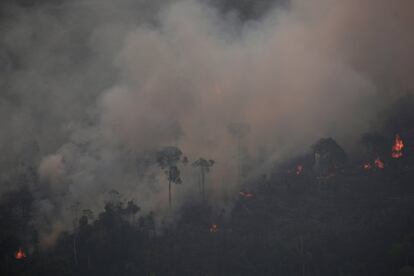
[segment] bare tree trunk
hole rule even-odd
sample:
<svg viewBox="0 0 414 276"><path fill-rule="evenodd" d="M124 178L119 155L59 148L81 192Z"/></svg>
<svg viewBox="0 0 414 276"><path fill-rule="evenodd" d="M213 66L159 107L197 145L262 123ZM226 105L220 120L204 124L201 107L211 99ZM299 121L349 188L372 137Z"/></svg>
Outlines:
<svg viewBox="0 0 414 276"><path fill-rule="evenodd" d="M169 207L171 210L172 204L171 189L171 180L169 180Z"/></svg>
<svg viewBox="0 0 414 276"><path fill-rule="evenodd" d="M302 276L305 276L305 265L304 252L303 237L304 236L300 235L300 252L302 259Z"/></svg>
<svg viewBox="0 0 414 276"><path fill-rule="evenodd" d="M201 198L202 199L203 199L202 190L202 184L201 173L201 169L200 172L198 175L198 185L199 191Z"/></svg>
<svg viewBox="0 0 414 276"><path fill-rule="evenodd" d="M201 168L201 175L202 191L202 197L204 203L205 201L205 175L204 168Z"/></svg>
<svg viewBox="0 0 414 276"><path fill-rule="evenodd" d="M77 252L76 235L76 233L74 233L73 242L74 258L75 262L75 266L77 266L78 265Z"/></svg>
<svg viewBox="0 0 414 276"><path fill-rule="evenodd" d="M238 161L237 166L237 183L240 188L241 182L241 169L242 165L241 154L241 137L238 137L237 140L237 157Z"/></svg>
<svg viewBox="0 0 414 276"><path fill-rule="evenodd" d="M172 179L171 181L172 177L171 169L170 167L168 173L169 189L169 207L171 210L172 204L171 189L171 185Z"/></svg>

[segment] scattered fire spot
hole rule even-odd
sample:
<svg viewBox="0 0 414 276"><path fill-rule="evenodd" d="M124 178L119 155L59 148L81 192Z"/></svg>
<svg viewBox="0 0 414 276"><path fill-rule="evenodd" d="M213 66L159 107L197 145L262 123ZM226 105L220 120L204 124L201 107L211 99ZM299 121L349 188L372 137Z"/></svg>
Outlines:
<svg viewBox="0 0 414 276"><path fill-rule="evenodd" d="M14 255L15 259L19 260L23 260L22 259L26 258L26 254L25 253L22 249L23 248L19 248L18 251L16 251Z"/></svg>
<svg viewBox="0 0 414 276"><path fill-rule="evenodd" d="M392 148L392 158L393 158L397 159L402 157L403 155L402 151L404 147L404 145L403 141L399 135L397 134L395 138L395 140L394 144Z"/></svg>
<svg viewBox="0 0 414 276"><path fill-rule="evenodd" d="M298 165L296 169L296 174L299 175L303 173L303 166L302 165Z"/></svg>
<svg viewBox="0 0 414 276"><path fill-rule="evenodd" d="M366 170L370 170L372 167L373 166L369 163L365 163L363 166L363 169Z"/></svg>
<svg viewBox="0 0 414 276"><path fill-rule="evenodd" d="M385 165L378 156L374 162L375 166L380 169L384 169Z"/></svg>
<svg viewBox="0 0 414 276"><path fill-rule="evenodd" d="M218 225L216 224L212 224L210 227L210 232L213 233L217 233L219 229Z"/></svg>
<svg viewBox="0 0 414 276"><path fill-rule="evenodd" d="M250 192L239 192L240 195L246 198L252 198L253 196L254 195Z"/></svg>

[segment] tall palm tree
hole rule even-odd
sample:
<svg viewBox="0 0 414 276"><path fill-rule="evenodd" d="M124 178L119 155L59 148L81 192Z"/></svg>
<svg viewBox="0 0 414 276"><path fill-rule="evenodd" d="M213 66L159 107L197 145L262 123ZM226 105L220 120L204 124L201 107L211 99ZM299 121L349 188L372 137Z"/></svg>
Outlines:
<svg viewBox="0 0 414 276"><path fill-rule="evenodd" d="M210 168L214 165L215 161L213 160L207 160L203 158L200 158L192 164L195 167L199 168L200 172L199 185L201 186L202 198L204 202L205 200L205 176L210 170Z"/></svg>
<svg viewBox="0 0 414 276"><path fill-rule="evenodd" d="M169 187L169 207L171 208L172 204L171 189L171 183L179 184L183 182L180 176L180 170L177 168L179 163L187 164L187 157L182 157L182 153L180 149L176 147L169 147L165 147L158 151L156 155L156 161L160 168L164 171L167 176L168 183Z"/></svg>
<svg viewBox="0 0 414 276"><path fill-rule="evenodd" d="M240 187L242 175L243 160L245 154L243 154L242 141L247 135L250 131L250 127L248 124L239 122L241 123L232 123L227 126L227 129L232 136L236 139L237 145L237 182Z"/></svg>

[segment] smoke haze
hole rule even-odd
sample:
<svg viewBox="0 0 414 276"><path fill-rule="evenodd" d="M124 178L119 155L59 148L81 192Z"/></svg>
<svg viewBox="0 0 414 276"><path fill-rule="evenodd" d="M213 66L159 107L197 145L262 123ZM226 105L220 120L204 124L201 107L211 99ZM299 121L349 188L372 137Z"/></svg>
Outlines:
<svg viewBox="0 0 414 276"><path fill-rule="evenodd" d="M240 18L236 8L224 12L220 3L191 0L163 1L76 1L47 2L25 6L3 5L0 50L1 68L0 117L2 131L0 135L1 192L29 183L36 192L38 220L46 237L71 225L72 214L71 208L77 201L85 208L99 210L109 191L115 189L128 199L135 199L144 211L164 212L168 205L168 194L165 177L153 160L154 152L164 146L177 145L191 161L201 157L217 161L208 177L211 192L217 199L224 199L237 188L237 138L227 129L230 124L241 123L249 126L249 132L241 140L254 173L264 173L282 157L304 152L317 138L331 136L350 149L360 134L374 127L376 113L401 92L412 91L414 84L411 74L414 70L413 2L409 0L334 1L330 0L292 0L286 5L265 5L272 8L256 18ZM174 207L194 193L195 172L191 166L182 167L183 184L174 186ZM35 168L35 176L27 176L28 168Z"/></svg>

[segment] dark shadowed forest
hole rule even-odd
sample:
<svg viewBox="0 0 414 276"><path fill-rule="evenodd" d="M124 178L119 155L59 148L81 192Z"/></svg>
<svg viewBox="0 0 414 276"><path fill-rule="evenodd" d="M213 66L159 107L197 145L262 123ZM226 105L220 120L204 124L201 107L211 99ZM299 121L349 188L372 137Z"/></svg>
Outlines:
<svg viewBox="0 0 414 276"><path fill-rule="evenodd" d="M20 190L3 195L0 212L1 275L8 275L367 275L412 275L414 271L414 150L411 142L414 138L414 98L406 97L387 111L384 127L375 133L367 133L360 138L360 152L347 153L332 138L323 138L310 145L309 153L289 159L275 167L269 174L243 184L240 192L230 196L235 202L231 209L213 210L214 199L204 195L190 198L183 204L175 221L167 223L156 223L156 214L140 214L140 202L124 202L116 190L111 191L103 211L97 214L78 205L73 232L62 232L52 248L39 248L36 231L31 224L32 191L23 184ZM37 178L36 174L27 173L27 177Z"/></svg>

